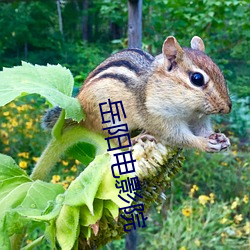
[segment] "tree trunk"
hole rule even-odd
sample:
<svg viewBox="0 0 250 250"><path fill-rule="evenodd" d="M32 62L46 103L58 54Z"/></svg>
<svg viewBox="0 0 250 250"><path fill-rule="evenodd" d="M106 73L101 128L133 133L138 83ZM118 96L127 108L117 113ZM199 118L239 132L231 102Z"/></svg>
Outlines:
<svg viewBox="0 0 250 250"><path fill-rule="evenodd" d="M131 48L141 48L142 46L142 0L129 0L128 3L128 16L129 14L128 23L128 47Z"/></svg>
<svg viewBox="0 0 250 250"><path fill-rule="evenodd" d="M137 236L137 231L132 229L129 233L129 234L126 235L125 245L125 249L128 250L136 250Z"/></svg>
<svg viewBox="0 0 250 250"><path fill-rule="evenodd" d="M82 12L83 10L82 19L82 39L86 41L90 40L89 39L89 21L88 12L89 4L89 0L83 0L82 3Z"/></svg>
<svg viewBox="0 0 250 250"><path fill-rule="evenodd" d="M63 36L63 26L62 17L60 4L60 0L57 0L57 9L58 13L59 25L59 29L62 36Z"/></svg>

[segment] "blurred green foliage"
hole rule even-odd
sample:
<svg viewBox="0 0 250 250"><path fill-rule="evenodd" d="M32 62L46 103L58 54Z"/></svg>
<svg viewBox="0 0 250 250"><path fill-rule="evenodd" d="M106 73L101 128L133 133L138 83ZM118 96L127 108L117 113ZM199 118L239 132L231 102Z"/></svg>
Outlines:
<svg viewBox="0 0 250 250"><path fill-rule="evenodd" d="M74 1L61 1L61 8L63 28L62 34L59 29L59 18L56 1L2 1L0 8L0 67L17 65L22 60L37 64L58 63L68 66L75 76L79 84L95 66L115 50L127 47L127 1L95 0L90 1L76 0ZM249 96L250 90L249 79L250 27L248 19L250 12L249 2L232 0L228 1L205 0L199 1L191 1L183 0L179 1L165 0L143 0L143 48L154 54L160 53L161 47L164 40L168 35L176 36L181 45L188 46L192 36L198 35L204 39L207 53L216 61L223 70L229 85L232 94L245 97ZM83 2L88 2L87 7L83 8Z"/></svg>
<svg viewBox="0 0 250 250"><path fill-rule="evenodd" d="M186 159L183 170L173 183L172 189L165 192L166 201L159 207L152 208L146 230L140 230L140 249L247 249L246 243L250 233L249 216L249 204L246 197L250 190L249 176L250 160L249 156L250 104L250 75L249 71L250 57L250 6L249 1L226 0L222 1L210 0L192 1L182 0L178 1L168 0L143 0L143 48L154 55L160 53L163 40L170 35L174 35L182 46L188 46L192 36L197 35L203 38L207 52L215 61L223 71L228 83L233 102L233 109L230 115L215 117L215 127L230 136L232 146L231 151L220 154L206 154L194 151L186 151ZM127 1L91 0L84 10L82 0L61 1L63 33L59 30L59 17L55 1L15 1L0 1L0 67L7 67L20 64L21 60L43 65L60 63L71 70L79 87L88 73L111 53L127 47ZM28 105L24 104L27 100L22 99L1 109L0 136L0 152L12 155L22 168L30 172L30 166L34 164L46 143L47 136L40 129L39 120L47 106L36 97L31 97ZM59 163L51 182L63 184L65 188L83 168L79 163L65 158ZM120 249L124 246L122 241L110 244L106 249ZM198 202L201 194L210 198L204 206ZM192 198L190 195L193 185L197 185L199 188ZM210 193L215 194L215 204L211 203ZM187 216L189 207L193 216ZM235 216L242 214L243 219L239 221L239 217ZM224 217L228 220L221 221Z"/></svg>

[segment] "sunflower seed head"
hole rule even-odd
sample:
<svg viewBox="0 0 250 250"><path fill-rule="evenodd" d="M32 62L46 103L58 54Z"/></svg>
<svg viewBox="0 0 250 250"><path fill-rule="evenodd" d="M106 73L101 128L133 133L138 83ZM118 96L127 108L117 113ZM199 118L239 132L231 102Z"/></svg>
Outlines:
<svg viewBox="0 0 250 250"><path fill-rule="evenodd" d="M180 170L183 159L179 154L180 150L176 148L167 147L154 141L144 141L139 140L132 148L133 159L136 159L135 165L136 175L139 177L141 189L136 192L144 198L132 203L132 206L143 202L144 208L144 214L153 202L157 202L159 209L162 199L166 198L163 192L170 184L171 178ZM96 249L103 245L104 245L113 240L121 238L122 235L125 234L123 226L127 222L119 216L118 222L111 216L103 215L101 219L100 219L98 235L91 234L91 237L87 240L79 236L79 247L82 249ZM114 153L121 152L122 151L117 151ZM110 163L114 165L114 162Z"/></svg>

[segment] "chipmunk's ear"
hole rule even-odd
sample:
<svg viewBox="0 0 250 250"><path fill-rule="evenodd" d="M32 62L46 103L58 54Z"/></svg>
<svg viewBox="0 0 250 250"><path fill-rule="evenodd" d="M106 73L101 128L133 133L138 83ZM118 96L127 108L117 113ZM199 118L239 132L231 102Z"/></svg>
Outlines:
<svg viewBox="0 0 250 250"><path fill-rule="evenodd" d="M200 37L196 36L194 36L191 41L191 48L194 49L199 50L203 52L205 51L205 46L203 41Z"/></svg>
<svg viewBox="0 0 250 250"><path fill-rule="evenodd" d="M170 36L164 41L163 45L162 50L163 55L171 62L173 61L177 61L181 60L184 52L183 51L176 39L175 37L171 36Z"/></svg>

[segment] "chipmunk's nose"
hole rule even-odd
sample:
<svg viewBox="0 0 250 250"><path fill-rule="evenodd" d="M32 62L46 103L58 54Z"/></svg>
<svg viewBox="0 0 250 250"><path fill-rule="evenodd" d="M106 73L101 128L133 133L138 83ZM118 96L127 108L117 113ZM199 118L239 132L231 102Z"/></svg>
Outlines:
<svg viewBox="0 0 250 250"><path fill-rule="evenodd" d="M230 112L232 108L232 103L230 100L224 107L219 110L219 113L223 114L227 114L230 113Z"/></svg>

